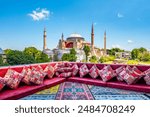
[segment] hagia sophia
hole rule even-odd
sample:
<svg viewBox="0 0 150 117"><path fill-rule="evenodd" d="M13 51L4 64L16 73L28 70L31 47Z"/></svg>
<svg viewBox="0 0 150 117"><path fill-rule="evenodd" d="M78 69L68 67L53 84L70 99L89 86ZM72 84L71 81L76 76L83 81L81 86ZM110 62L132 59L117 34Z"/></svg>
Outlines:
<svg viewBox="0 0 150 117"><path fill-rule="evenodd" d="M89 57L92 56L96 56L97 58L101 58L99 57L107 55L106 44L106 30L104 33L104 48L101 49L95 46L94 43L94 26L92 23L91 34L91 43L87 42L84 37L83 38L80 34L74 33L70 35L70 36L65 39L64 40L64 35L62 34L61 38L58 43L57 47L55 49L51 50L47 48L47 42L46 44L47 38L46 29L44 29L43 42L43 52L47 54L48 55L54 57L52 56L57 55L58 59L61 60L61 56L62 57L64 53L69 53L70 51L70 49L74 48L76 50L77 54L76 57L77 55L77 60L78 62L84 60L85 58L85 54L83 50L84 46L89 46L91 51Z"/></svg>

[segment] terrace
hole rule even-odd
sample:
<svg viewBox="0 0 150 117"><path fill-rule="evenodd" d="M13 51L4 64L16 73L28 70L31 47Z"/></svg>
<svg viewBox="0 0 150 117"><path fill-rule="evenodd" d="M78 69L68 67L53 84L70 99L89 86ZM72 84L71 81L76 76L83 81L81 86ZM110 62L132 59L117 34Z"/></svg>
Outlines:
<svg viewBox="0 0 150 117"><path fill-rule="evenodd" d="M40 66L44 71L49 65L54 68L55 68L56 64L61 66L61 64L68 64L67 67L65 66L61 67L63 68L67 68L68 71L69 65L73 73L73 66L76 64L78 68L77 74L75 75L72 74L67 76L63 74L64 76L58 75L60 76L57 75L56 70L52 78L47 78L50 73L45 76L43 82L37 85L33 84L28 85L22 82L22 79L20 82L18 87L14 89L10 89L6 83L6 85L0 92L0 99L10 99L31 100L149 100L150 98L150 87L147 80L145 80L146 74L150 70L150 66L148 66L140 65L136 66L131 65L132 70L135 66L142 73L142 78L141 76L136 83L128 79L129 81L130 82L122 81L118 81L117 76L113 76L113 77L106 80L105 77L99 75L98 73L96 77L89 73L91 73L92 67L96 65L96 68L100 71L102 71L105 67L110 65L105 64L101 64L81 63L70 63L64 62L66 63L45 63L39 64L23 65L19 66L1 67L0 70L0 77L5 78L5 76L8 71L8 69L11 69L16 71L20 73L22 73L24 68L27 67L31 69L35 68ZM125 65L117 65L111 64L110 66L114 72L115 71L121 67L126 68L129 66ZM84 65L88 66L82 70L81 69ZM84 74L86 70L87 72L88 73ZM107 73L109 72L108 70Z"/></svg>

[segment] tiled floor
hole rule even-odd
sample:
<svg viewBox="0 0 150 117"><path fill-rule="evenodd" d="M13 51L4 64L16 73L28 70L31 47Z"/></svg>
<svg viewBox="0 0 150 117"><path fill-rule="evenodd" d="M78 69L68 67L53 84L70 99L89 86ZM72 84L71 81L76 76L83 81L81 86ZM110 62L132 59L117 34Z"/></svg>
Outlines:
<svg viewBox="0 0 150 117"><path fill-rule="evenodd" d="M21 99L22 100L150 100L150 92L149 94L145 93L130 91L126 90L116 89L105 87L96 86L83 84L78 83L66 82L64 83L63 83L54 87L38 92L32 95L30 95Z"/></svg>

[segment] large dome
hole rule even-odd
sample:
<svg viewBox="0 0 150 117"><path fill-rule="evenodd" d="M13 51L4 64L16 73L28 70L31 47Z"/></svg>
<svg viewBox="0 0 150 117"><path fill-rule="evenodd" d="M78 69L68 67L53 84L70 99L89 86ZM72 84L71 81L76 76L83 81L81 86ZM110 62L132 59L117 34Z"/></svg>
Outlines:
<svg viewBox="0 0 150 117"><path fill-rule="evenodd" d="M84 40L84 39L80 34L74 33L72 34L66 39L71 41L72 39L72 41L77 40Z"/></svg>
<svg viewBox="0 0 150 117"><path fill-rule="evenodd" d="M83 37L79 34L75 33L72 34L68 37L76 37L79 38L77 37L81 38Z"/></svg>

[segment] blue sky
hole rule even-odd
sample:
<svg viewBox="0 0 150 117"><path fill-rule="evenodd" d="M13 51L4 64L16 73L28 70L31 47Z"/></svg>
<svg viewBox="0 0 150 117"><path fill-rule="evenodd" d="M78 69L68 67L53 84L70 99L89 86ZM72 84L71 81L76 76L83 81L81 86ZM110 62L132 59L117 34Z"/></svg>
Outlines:
<svg viewBox="0 0 150 117"><path fill-rule="evenodd" d="M52 49L56 47L63 31L65 38L66 38L72 33L78 33L82 35L89 43L90 41L91 26L94 22L95 34L95 45L98 47L103 48L103 37L105 29L107 33L107 48L118 47L128 50L139 47L144 47L150 50L150 1L148 0L0 0L0 47L4 49L8 48L22 50L26 47L34 46L42 51L43 45L43 30L45 26L47 30L47 44L48 48Z"/></svg>

